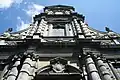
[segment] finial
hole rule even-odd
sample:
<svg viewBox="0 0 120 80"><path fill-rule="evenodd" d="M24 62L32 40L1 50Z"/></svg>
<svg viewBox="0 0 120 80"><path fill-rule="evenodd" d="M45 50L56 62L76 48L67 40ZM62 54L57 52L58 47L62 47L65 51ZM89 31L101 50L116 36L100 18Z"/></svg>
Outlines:
<svg viewBox="0 0 120 80"><path fill-rule="evenodd" d="M9 29L5 32L12 32L13 30L13 28L7 28Z"/></svg>
<svg viewBox="0 0 120 80"><path fill-rule="evenodd" d="M105 30L108 32L110 32L110 29L107 27L105 27Z"/></svg>

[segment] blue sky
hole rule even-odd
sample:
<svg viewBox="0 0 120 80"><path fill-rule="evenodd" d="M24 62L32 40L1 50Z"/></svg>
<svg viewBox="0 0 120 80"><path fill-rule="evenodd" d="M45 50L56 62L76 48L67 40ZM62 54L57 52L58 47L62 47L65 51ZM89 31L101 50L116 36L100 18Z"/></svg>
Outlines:
<svg viewBox="0 0 120 80"><path fill-rule="evenodd" d="M8 29L7 28L11 27L15 31L21 30L29 26L29 22L30 24L32 21L32 16L36 15L34 14L39 14L44 6L60 4L69 5L75 7L76 11L77 12L83 14L86 18L85 20L89 25L91 27L101 31L105 31L105 27L107 26L114 31L120 33L120 28L119 30L120 24L120 4L119 6L120 0L0 0L0 33L1 33Z"/></svg>

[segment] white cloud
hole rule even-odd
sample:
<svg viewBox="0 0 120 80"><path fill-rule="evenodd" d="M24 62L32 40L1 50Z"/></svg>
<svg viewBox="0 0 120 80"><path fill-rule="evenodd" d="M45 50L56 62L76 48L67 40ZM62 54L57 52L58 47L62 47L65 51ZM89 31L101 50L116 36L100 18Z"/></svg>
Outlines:
<svg viewBox="0 0 120 80"><path fill-rule="evenodd" d="M44 6L36 4L31 3L33 4L29 5L28 4L28 9L21 9L24 10L29 17L33 18L34 16L35 15L40 14L43 10ZM20 17L17 17L18 22L17 27L16 31L17 29L17 31L25 29L25 28L29 27L30 22L29 24L24 22Z"/></svg>
<svg viewBox="0 0 120 80"><path fill-rule="evenodd" d="M25 10L28 16L33 17L35 15L40 14L43 10L44 6L36 4L33 4L28 6L28 10Z"/></svg>
<svg viewBox="0 0 120 80"><path fill-rule="evenodd" d="M17 17L18 22L17 27L16 31L17 29L17 31L22 30L29 27L29 24L25 23L20 17Z"/></svg>
<svg viewBox="0 0 120 80"><path fill-rule="evenodd" d="M0 0L0 8L6 8L4 9L11 7L14 3L18 4L22 3L23 0Z"/></svg>
<svg viewBox="0 0 120 80"><path fill-rule="evenodd" d="M14 0L0 0L0 8L8 8L12 5L13 1Z"/></svg>
<svg viewBox="0 0 120 80"><path fill-rule="evenodd" d="M14 0L15 3L19 4L23 2L23 0Z"/></svg>

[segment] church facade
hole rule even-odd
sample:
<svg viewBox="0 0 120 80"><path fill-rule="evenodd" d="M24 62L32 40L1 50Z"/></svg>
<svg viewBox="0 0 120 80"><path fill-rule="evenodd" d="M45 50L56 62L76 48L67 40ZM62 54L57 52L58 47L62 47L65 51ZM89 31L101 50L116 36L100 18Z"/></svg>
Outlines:
<svg viewBox="0 0 120 80"><path fill-rule="evenodd" d="M23 30L16 32L12 32L12 28L10 28L0 36L0 80L63 80L67 79L72 80L120 80L120 34L113 31L106 27L106 32L103 32L92 28L87 24L84 22L85 16L76 12L75 11L74 7L70 6L60 5L54 5L52 6L47 6L44 8L44 12L39 14L40 15L35 15L33 24L32 22L29 27Z"/></svg>

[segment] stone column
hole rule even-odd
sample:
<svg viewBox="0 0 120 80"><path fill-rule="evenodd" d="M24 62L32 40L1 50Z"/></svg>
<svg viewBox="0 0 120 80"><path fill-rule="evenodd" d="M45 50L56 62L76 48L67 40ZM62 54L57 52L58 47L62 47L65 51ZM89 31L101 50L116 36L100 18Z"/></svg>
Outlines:
<svg viewBox="0 0 120 80"><path fill-rule="evenodd" d="M98 72L98 71L95 65L93 60L90 55L88 55L86 61L87 70L89 75L90 80L101 80L99 75Z"/></svg>
<svg viewBox="0 0 120 80"><path fill-rule="evenodd" d="M29 55L24 62L21 70L20 69L20 73L17 80L29 80L33 79L34 69L35 71L35 62L33 61L32 60Z"/></svg>
<svg viewBox="0 0 120 80"><path fill-rule="evenodd" d="M110 73L109 72L106 68L105 64L104 63L99 56L97 59L97 64L100 70L100 72L101 72L104 79L105 80L113 80L111 77Z"/></svg>
<svg viewBox="0 0 120 80"><path fill-rule="evenodd" d="M110 67L114 75L117 80L120 80L120 78L116 71L115 70L112 64L110 63L107 64L110 66Z"/></svg>
<svg viewBox="0 0 120 80"><path fill-rule="evenodd" d="M15 80L18 74L18 69L17 68L20 64L20 57L15 63L13 66L13 67L10 72L7 78L7 80Z"/></svg>
<svg viewBox="0 0 120 80"><path fill-rule="evenodd" d="M9 65L6 65L0 76L0 80L4 80L6 77L6 75L5 75L9 70L8 69ZM3 78L3 76L4 76L4 77Z"/></svg>

